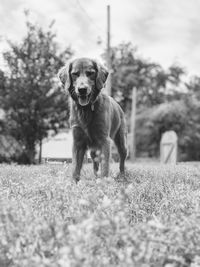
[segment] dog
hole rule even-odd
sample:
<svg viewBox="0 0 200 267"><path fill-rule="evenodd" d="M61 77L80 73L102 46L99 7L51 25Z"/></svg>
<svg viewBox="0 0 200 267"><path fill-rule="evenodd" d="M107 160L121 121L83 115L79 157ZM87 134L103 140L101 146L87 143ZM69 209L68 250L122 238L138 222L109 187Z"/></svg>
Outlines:
<svg viewBox="0 0 200 267"><path fill-rule="evenodd" d="M119 166L121 174L124 174L125 168L125 160L127 155L126 134L126 129L124 113L118 103L111 97L105 94L101 91L104 86L108 76L108 72L105 67L93 60L88 58L79 58L72 61L66 66L62 67L59 72L58 76L63 86L70 94L70 123L72 128L73 140L72 163L73 167L72 176L77 183L80 179L80 175L85 153L89 148L93 166L94 174L97 175L100 163L101 163L101 177L109 177L109 168L111 148L111 139L113 140L118 150L120 158L120 162Z"/></svg>

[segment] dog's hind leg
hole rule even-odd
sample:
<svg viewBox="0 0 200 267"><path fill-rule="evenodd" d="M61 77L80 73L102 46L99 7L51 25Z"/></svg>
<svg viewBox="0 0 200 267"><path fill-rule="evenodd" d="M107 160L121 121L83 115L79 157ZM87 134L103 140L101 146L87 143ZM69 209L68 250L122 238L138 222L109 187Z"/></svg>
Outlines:
<svg viewBox="0 0 200 267"><path fill-rule="evenodd" d="M125 161L127 154L127 143L125 130L125 126L126 125L122 124L119 129L115 136L114 141L119 153L120 159L120 166L119 164L120 173L124 174L125 168Z"/></svg>

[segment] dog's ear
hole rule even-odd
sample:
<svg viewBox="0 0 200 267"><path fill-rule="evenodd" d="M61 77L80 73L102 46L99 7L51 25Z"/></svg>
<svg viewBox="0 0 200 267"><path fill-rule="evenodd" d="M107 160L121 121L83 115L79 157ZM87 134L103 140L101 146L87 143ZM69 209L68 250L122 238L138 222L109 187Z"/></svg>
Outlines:
<svg viewBox="0 0 200 267"><path fill-rule="evenodd" d="M70 74L71 68L71 63L69 63L69 64L61 68L58 73L58 77L62 84L65 89L69 90L69 89L71 86L71 78Z"/></svg>
<svg viewBox="0 0 200 267"><path fill-rule="evenodd" d="M96 62L95 63L97 73L96 78L96 86L99 91L103 88L106 81L109 73L108 72L106 68L100 64Z"/></svg>

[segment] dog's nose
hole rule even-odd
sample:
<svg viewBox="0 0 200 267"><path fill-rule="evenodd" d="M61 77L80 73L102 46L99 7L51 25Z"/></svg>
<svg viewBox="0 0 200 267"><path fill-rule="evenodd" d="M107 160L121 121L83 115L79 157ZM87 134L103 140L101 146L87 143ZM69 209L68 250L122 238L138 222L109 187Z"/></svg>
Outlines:
<svg viewBox="0 0 200 267"><path fill-rule="evenodd" d="M78 90L79 94L82 95L86 95L87 93L87 87L79 87Z"/></svg>

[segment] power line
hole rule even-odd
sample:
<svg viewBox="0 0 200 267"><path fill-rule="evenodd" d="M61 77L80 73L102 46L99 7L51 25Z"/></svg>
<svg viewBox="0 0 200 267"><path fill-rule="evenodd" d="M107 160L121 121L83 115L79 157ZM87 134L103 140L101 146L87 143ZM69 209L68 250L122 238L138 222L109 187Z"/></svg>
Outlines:
<svg viewBox="0 0 200 267"><path fill-rule="evenodd" d="M104 37L101 36L104 34L98 34L99 31L104 32L104 30L98 26L82 5L80 3L78 0L77 1L69 0L71 4L83 14L87 19L89 23L90 21L90 25L94 26L94 28L95 26L97 30L98 28L98 32L93 33L96 37L95 36L96 40L96 44L98 45L102 45L102 43L106 44L106 41ZM94 40L90 34L86 40L86 41L89 45L89 41L88 38L92 41L94 42Z"/></svg>
<svg viewBox="0 0 200 267"><path fill-rule="evenodd" d="M96 29L100 30L102 33L102 34L104 33L105 35L105 31L102 29L104 28L102 28L98 25L96 23L93 18L92 18L81 4L79 0L76 0L76 2L79 7L82 11L87 17L88 19L92 24L92 25L96 27ZM103 38L103 39L105 43L105 38Z"/></svg>

